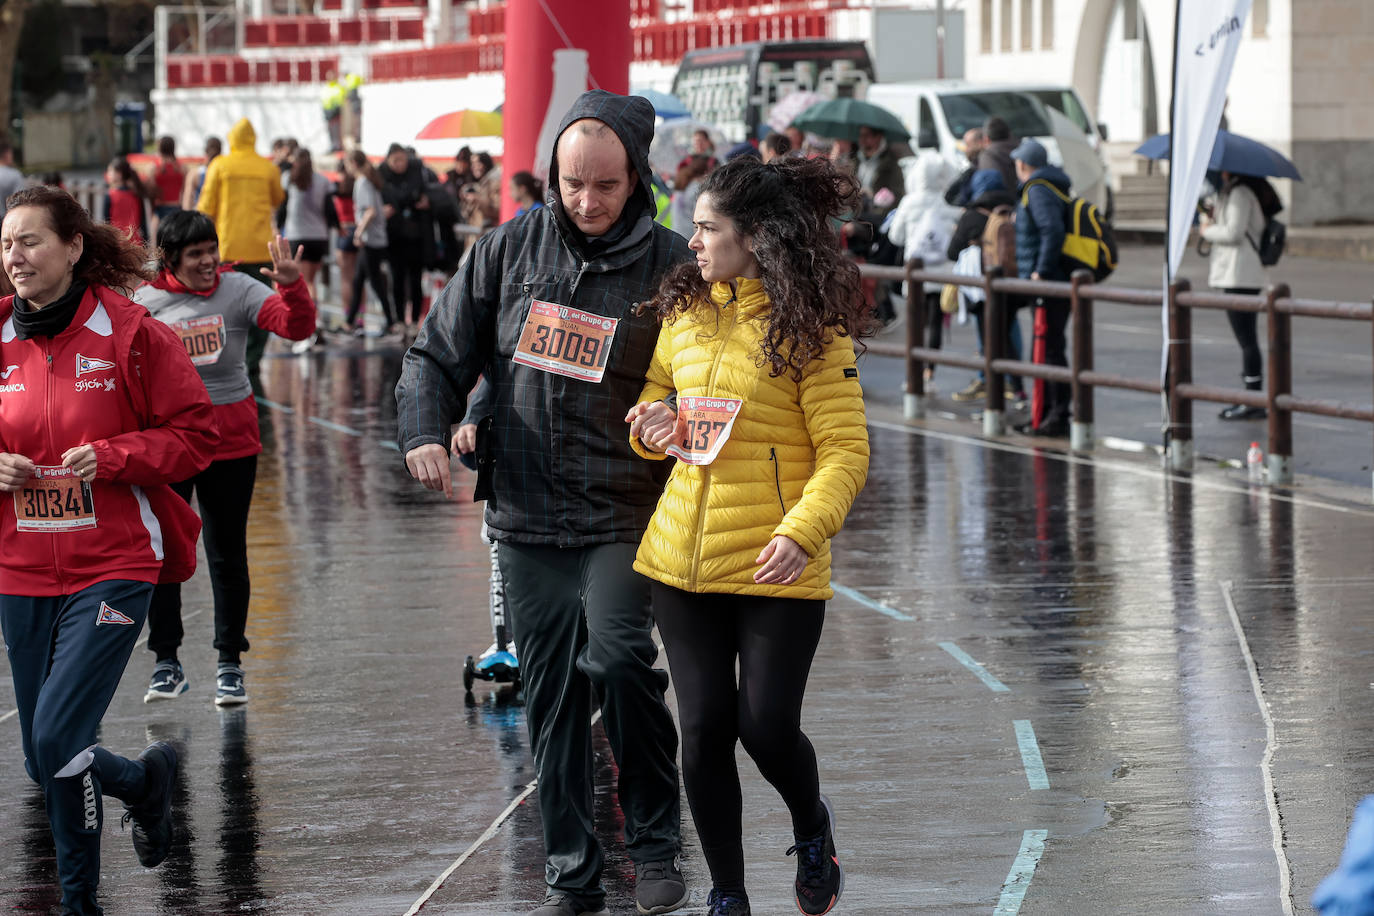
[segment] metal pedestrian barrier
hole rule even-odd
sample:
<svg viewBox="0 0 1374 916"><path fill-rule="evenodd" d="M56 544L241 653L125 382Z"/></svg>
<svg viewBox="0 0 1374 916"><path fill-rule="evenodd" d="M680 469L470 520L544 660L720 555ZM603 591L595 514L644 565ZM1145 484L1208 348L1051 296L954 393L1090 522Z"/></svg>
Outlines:
<svg viewBox="0 0 1374 916"><path fill-rule="evenodd" d="M990 382L1006 374L1072 385L1071 449L1086 452L1094 447L1094 391L1098 387L1142 392L1168 398L1167 457L1171 470L1189 471L1194 464L1193 404L1197 401L1260 407L1268 409L1267 481L1274 486L1293 483L1293 413L1305 413L1374 423L1374 405L1299 397L1292 392L1292 319L1297 316L1364 322L1374 345L1374 306L1369 303L1296 299L1286 284L1273 285L1259 295L1234 295L1193 291L1185 278L1163 291L1097 285L1087 269L1075 273L1069 282L1033 281L1002 276L998 266L981 278L925 270L919 259L900 267L861 264L859 273L866 278L906 282L906 345L870 342L866 349L877 355L906 360L905 415L908 419L924 417L926 402L924 370L928 363L983 371L988 381L983 419L983 435L993 438L1007 433L1004 386ZM1192 312L1196 309L1237 310L1267 315L1267 389L1263 392L1193 383L1192 376ZM1169 367L1163 388L1158 378L1135 378L1097 370L1094 365L1093 310L1095 301L1158 309L1167 305ZM1002 349L1011 312L1007 297L1064 299L1069 303L1072 341L1067 368L1007 358ZM983 357L948 353L926 347L924 282L982 287L985 295ZM1374 395L1374 357L1371 353L1371 391Z"/></svg>

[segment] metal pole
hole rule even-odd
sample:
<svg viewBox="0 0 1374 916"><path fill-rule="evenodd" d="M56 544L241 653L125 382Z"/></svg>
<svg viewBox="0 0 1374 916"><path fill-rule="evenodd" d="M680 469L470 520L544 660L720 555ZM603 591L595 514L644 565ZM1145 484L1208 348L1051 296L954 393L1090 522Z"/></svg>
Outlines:
<svg viewBox="0 0 1374 916"><path fill-rule="evenodd" d="M1276 300L1290 297L1290 288L1283 283L1270 287L1265 298L1269 355L1268 399L1268 454L1266 460L1269 485L1289 486L1293 483L1292 443L1292 413L1288 410L1279 410L1276 406L1277 396L1291 393L1292 383L1291 358L1292 345L1291 332L1291 315L1277 311Z"/></svg>
<svg viewBox="0 0 1374 916"><path fill-rule="evenodd" d="M984 273L984 358L985 402L982 416L984 437L997 437L1006 433L1004 384L1001 373L993 370L992 365L994 360L1003 358L1003 345L1006 339L1007 319L1004 294L995 288L995 283L1003 277L1003 271L1000 265L995 265Z"/></svg>
<svg viewBox="0 0 1374 916"><path fill-rule="evenodd" d="M1080 372L1093 370L1092 299L1081 295L1081 287L1092 282L1093 278L1089 271L1079 269L1071 277L1070 301L1074 340L1073 352L1072 387L1073 413L1070 430L1070 444L1073 451L1091 451L1094 446L1094 419L1093 386L1080 381Z"/></svg>
<svg viewBox="0 0 1374 916"><path fill-rule="evenodd" d="M1178 385L1191 382L1191 313L1189 307L1179 304L1178 294L1190 290L1190 282L1184 277L1167 286L1167 299L1169 334L1170 369L1167 380L1171 422L1168 459L1170 470L1190 471L1194 462L1194 444L1192 430L1192 401L1178 395Z"/></svg>
<svg viewBox="0 0 1374 916"><path fill-rule="evenodd" d="M919 258L906 261L906 306L907 310L906 335L906 382L904 400L904 416L908 419L919 419L925 416L925 398L923 373L924 363L912 355L912 349L925 345L924 322L925 315L924 284L912 278L914 271L921 269L923 263Z"/></svg>
<svg viewBox="0 0 1374 916"><path fill-rule="evenodd" d="M936 0L936 79L945 79L945 51L946 29L945 6L944 0Z"/></svg>

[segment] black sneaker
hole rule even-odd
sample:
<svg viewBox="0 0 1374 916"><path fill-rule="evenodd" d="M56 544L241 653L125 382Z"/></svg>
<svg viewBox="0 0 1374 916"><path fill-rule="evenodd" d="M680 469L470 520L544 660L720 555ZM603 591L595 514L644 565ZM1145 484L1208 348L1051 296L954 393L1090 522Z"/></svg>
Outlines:
<svg viewBox="0 0 1374 916"><path fill-rule="evenodd" d="M723 893L714 888L710 892L707 899L707 916L751 916L751 910L748 900L742 897Z"/></svg>
<svg viewBox="0 0 1374 916"><path fill-rule="evenodd" d="M217 670L217 681L215 701L216 705L223 706L239 705L248 702L244 682L245 673L243 669L236 665L220 664Z"/></svg>
<svg viewBox="0 0 1374 916"><path fill-rule="evenodd" d="M173 836L173 826L171 814L172 795L177 765L177 753L170 743L159 741L146 748L139 756L146 766L146 794L143 800L133 805L125 804L126 811L121 823L133 822L131 833L133 845L140 863L146 868L152 868L162 863L170 852Z"/></svg>
<svg viewBox="0 0 1374 916"><path fill-rule="evenodd" d="M609 916L609 911L602 905L594 909L589 909L587 904L581 903L567 893L556 891L550 891L541 905L533 910L528 916Z"/></svg>
<svg viewBox="0 0 1374 916"><path fill-rule="evenodd" d="M689 896L677 858L635 865L637 911L644 916L656 916L673 912L686 904Z"/></svg>
<svg viewBox="0 0 1374 916"><path fill-rule="evenodd" d="M844 884L844 875L838 859L834 843L835 816L828 798L822 794L820 799L825 809L828 823L824 833L813 839L797 843L787 850L788 856L796 852L798 859L795 886L795 900L800 911L808 916L820 916L830 911L841 896Z"/></svg>
<svg viewBox="0 0 1374 916"><path fill-rule="evenodd" d="M174 699L189 690L189 683L178 660L170 659L157 663L152 673L144 700L147 703L162 699Z"/></svg>

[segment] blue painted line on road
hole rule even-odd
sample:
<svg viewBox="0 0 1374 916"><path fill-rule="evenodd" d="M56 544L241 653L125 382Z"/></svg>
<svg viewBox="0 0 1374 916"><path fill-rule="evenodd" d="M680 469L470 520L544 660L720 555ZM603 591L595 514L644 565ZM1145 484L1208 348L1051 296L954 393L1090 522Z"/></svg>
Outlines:
<svg viewBox="0 0 1374 916"><path fill-rule="evenodd" d="M257 403L264 405L272 409L287 413L294 413L295 409L293 407L275 402L258 396Z"/></svg>
<svg viewBox="0 0 1374 916"><path fill-rule="evenodd" d="M968 669L994 692L1010 692L1009 688L989 672L983 666L952 642L939 642L939 646Z"/></svg>
<svg viewBox="0 0 1374 916"><path fill-rule="evenodd" d="M994 912L994 916L1017 916L1035 871L1044 851L1044 844L1048 834L1048 830L1039 829L1024 831L1020 849L1004 884L1000 898Z"/></svg>
<svg viewBox="0 0 1374 916"><path fill-rule="evenodd" d="M356 437L361 437L365 434L361 431L314 416L309 416L307 419L311 422L328 429Z"/></svg>
<svg viewBox="0 0 1374 916"><path fill-rule="evenodd" d="M1049 783L1032 723L1028 720L1014 720L1014 727L1028 783L1031 790L1049 789Z"/></svg>
<svg viewBox="0 0 1374 916"><path fill-rule="evenodd" d="M878 602L849 587L841 585L832 581L831 585L835 592L858 603L898 621L909 622L914 621L915 618Z"/></svg>

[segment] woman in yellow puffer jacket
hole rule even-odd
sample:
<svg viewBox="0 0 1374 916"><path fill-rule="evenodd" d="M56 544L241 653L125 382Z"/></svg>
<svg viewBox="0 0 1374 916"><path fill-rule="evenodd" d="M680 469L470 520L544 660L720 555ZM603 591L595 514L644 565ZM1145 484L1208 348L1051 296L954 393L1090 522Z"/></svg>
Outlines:
<svg viewBox="0 0 1374 916"><path fill-rule="evenodd" d="M709 916L749 916L742 852L742 807L734 744L741 743L790 808L798 860L794 897L803 914L828 913L844 888L835 848L833 810L820 791L815 752L799 726L806 682L822 629L825 599L830 598L830 544L867 476L868 442L853 340L868 325L856 267L845 259L827 220L856 209L858 185L825 160L778 159L767 165L742 157L709 174L696 205L691 246L698 260L672 269L650 306L665 321L640 401L627 417L634 447L647 458L678 458L638 552L634 568L652 580L653 607L676 682L686 790L713 882L708 904Z"/></svg>

